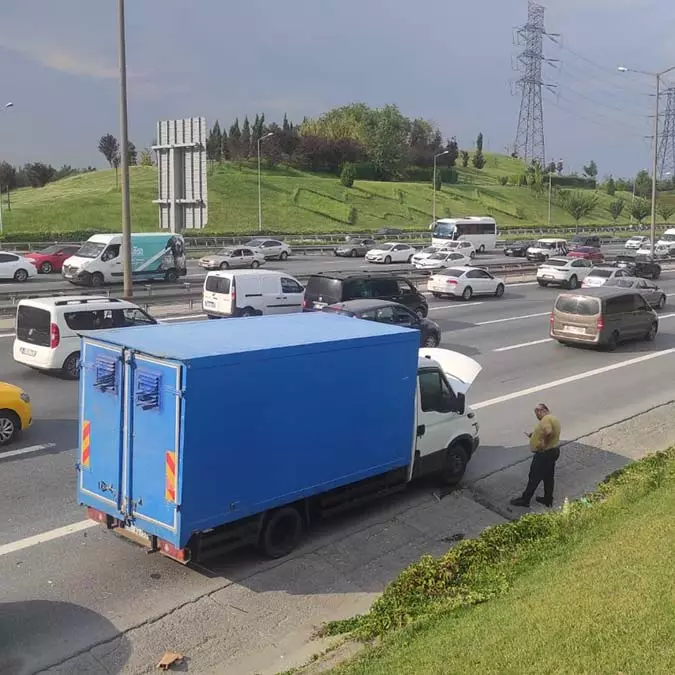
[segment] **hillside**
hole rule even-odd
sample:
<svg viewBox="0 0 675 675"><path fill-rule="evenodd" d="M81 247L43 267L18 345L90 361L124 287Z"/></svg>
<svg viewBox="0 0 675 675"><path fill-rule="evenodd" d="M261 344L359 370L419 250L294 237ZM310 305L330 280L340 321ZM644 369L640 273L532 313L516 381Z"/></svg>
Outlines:
<svg viewBox="0 0 675 675"><path fill-rule="evenodd" d="M266 231L297 233L347 231L366 232L385 226L417 230L425 228L432 219L432 188L431 184L357 181L351 189L346 189L336 177L305 173L279 165L263 173L263 226ZM120 190L116 187L114 171L98 171L64 179L38 189L23 189L12 193L11 211L4 210L5 233L67 232L77 230L120 230ZM439 217L471 215L493 215L503 230L510 226L544 226L547 221L547 193L538 196L529 188L500 185L500 177L521 174L524 166L518 160L497 155L487 155L487 166L482 170L458 167L459 184L444 185L437 195L437 213ZM213 232L254 232L257 228L257 173L253 168L226 163L209 169L209 230ZM157 207L151 202L156 196L156 171L154 167L131 167L132 225L135 231L153 230L157 225ZM600 204L587 223L612 223L607 207L612 198L600 192ZM573 224L573 220L563 209L553 206L552 221L555 225Z"/></svg>

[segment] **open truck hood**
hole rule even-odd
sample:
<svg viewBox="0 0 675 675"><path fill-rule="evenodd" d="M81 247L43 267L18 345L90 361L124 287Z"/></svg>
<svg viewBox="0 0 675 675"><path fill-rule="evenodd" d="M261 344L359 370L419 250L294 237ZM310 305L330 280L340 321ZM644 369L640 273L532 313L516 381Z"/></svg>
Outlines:
<svg viewBox="0 0 675 675"><path fill-rule="evenodd" d="M475 379L482 370L482 366L476 361L458 352L440 348L421 348L419 351L420 360L428 358L439 365L457 393L466 394Z"/></svg>

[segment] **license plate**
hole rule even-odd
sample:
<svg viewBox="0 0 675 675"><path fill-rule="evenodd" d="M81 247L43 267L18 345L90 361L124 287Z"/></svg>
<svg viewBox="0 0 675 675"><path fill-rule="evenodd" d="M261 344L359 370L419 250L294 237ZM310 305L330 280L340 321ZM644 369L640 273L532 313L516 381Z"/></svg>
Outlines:
<svg viewBox="0 0 675 675"><path fill-rule="evenodd" d="M35 357L37 353L36 350L25 348L21 347L23 348L20 348L20 352L25 355L31 357Z"/></svg>
<svg viewBox="0 0 675 675"><path fill-rule="evenodd" d="M213 308L215 307L215 303L211 301L204 301L204 306L207 307Z"/></svg>
<svg viewBox="0 0 675 675"><path fill-rule="evenodd" d="M564 331L569 333L582 335L586 334L586 329L581 327L571 326L564 325Z"/></svg>

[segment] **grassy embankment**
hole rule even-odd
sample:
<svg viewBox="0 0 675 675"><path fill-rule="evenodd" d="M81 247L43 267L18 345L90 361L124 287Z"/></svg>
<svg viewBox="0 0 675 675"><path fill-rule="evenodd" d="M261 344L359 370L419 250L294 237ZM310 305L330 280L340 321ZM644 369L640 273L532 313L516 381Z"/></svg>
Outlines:
<svg viewBox="0 0 675 675"><path fill-rule="evenodd" d="M277 167L263 173L263 221L265 230L281 233L360 232L372 231L385 226L416 230L425 229L432 217L432 188L430 184L357 181L352 189L345 189L337 178L300 172L286 167ZM77 231L119 231L121 218L120 191L116 184L114 171L98 171L61 180L40 189L21 189L12 194L11 211L4 213L6 233L61 233ZM524 164L512 158L492 154L487 156L487 166L482 170L458 167L460 184L444 185L437 195L437 216L493 215L504 232L510 226L541 226L547 222L547 194L536 195L530 188L501 186L499 177L522 174ZM254 169L224 163L209 170L208 187L209 223L207 231L218 233L249 233L257 230L257 175ZM156 196L156 171L154 167L131 167L132 224L135 231L155 230L157 224L157 207L151 202ZM612 198L600 192L600 205L587 222L597 224L611 223L607 207ZM563 209L553 206L552 221L557 224L574 224L572 219Z"/></svg>
<svg viewBox="0 0 675 675"><path fill-rule="evenodd" d="M335 675L444 674L606 674L675 673L675 573L671 564L675 553L675 448L631 465L605 482L594 496L569 505L562 513L525 516L518 521L486 530L479 539L462 542L440 559L423 559L406 570L387 589L368 615L328 627L334 632L350 630L364 638L382 638L359 658L332 671Z"/></svg>

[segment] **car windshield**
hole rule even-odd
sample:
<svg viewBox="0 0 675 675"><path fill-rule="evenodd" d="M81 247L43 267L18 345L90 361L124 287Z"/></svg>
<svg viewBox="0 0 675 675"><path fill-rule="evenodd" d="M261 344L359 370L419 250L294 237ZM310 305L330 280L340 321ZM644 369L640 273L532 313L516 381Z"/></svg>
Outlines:
<svg viewBox="0 0 675 675"><path fill-rule="evenodd" d="M538 241L536 245L538 248L545 249L551 249L555 248L559 245L558 244L554 242L548 242L540 240L541 241Z"/></svg>
<svg viewBox="0 0 675 675"><path fill-rule="evenodd" d="M669 242L671 241L675 241L675 233L665 233L659 238L663 241Z"/></svg>
<svg viewBox="0 0 675 675"><path fill-rule="evenodd" d="M585 316L593 316L598 314L600 310L600 301L596 298L583 296L567 295L560 295L556 302L555 309L561 312Z"/></svg>
<svg viewBox="0 0 675 675"><path fill-rule="evenodd" d="M614 274L614 270L604 269L599 269L597 268L593 270L589 276L592 276L604 278L608 278Z"/></svg>
<svg viewBox="0 0 675 675"><path fill-rule="evenodd" d="M352 312L339 307L329 306L322 308L322 312L328 312L337 314L345 316L356 317L356 315Z"/></svg>
<svg viewBox="0 0 675 675"><path fill-rule="evenodd" d="M57 245L52 245L40 251L37 252L44 255L51 255L56 253L62 249L62 247Z"/></svg>
<svg viewBox="0 0 675 675"><path fill-rule="evenodd" d="M441 252L433 254L428 258L431 260L446 260L450 254L446 253L439 253Z"/></svg>
<svg viewBox="0 0 675 675"><path fill-rule="evenodd" d="M550 267L563 267L567 265L569 261L563 259L559 259L553 258L554 259L549 259L545 264L545 266Z"/></svg>
<svg viewBox="0 0 675 675"><path fill-rule="evenodd" d="M107 245L102 243L89 242L85 242L75 254L79 257L89 258L93 259L98 257L102 252Z"/></svg>
<svg viewBox="0 0 675 675"><path fill-rule="evenodd" d="M454 249L458 247L459 247L460 243L459 241L451 241L453 242L449 242L443 247L446 249Z"/></svg>

